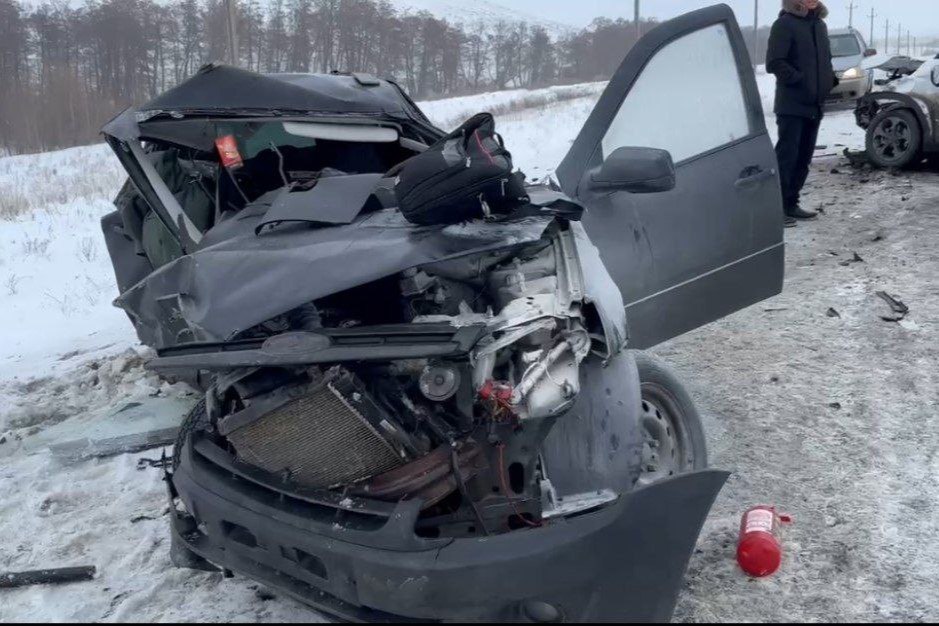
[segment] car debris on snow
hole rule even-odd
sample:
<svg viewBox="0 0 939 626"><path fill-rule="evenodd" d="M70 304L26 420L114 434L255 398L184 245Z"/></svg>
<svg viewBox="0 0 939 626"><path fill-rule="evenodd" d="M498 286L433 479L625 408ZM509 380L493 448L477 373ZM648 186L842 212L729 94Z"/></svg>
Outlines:
<svg viewBox="0 0 939 626"><path fill-rule="evenodd" d="M79 566L75 567L55 568L17 572L6 572L0 573L0 588L12 588L42 584L59 584L92 580L96 573L96 566Z"/></svg>
<svg viewBox="0 0 939 626"><path fill-rule="evenodd" d="M826 314L828 317L835 318L841 318L840 314L835 308L831 307L827 310Z"/></svg>
<svg viewBox="0 0 939 626"><path fill-rule="evenodd" d="M26 439L28 451L35 452L48 448L55 456L67 462L141 451L168 445L174 442L180 422L179 414L188 410L192 403L191 397L151 397L145 402L130 402L115 411L104 411L77 421L66 421L48 428Z"/></svg>
<svg viewBox="0 0 939 626"><path fill-rule="evenodd" d="M855 151L845 148L842 154L848 161L851 166L857 169L860 168L866 168L870 166L870 162L866 152L862 151Z"/></svg>
<svg viewBox="0 0 939 626"><path fill-rule="evenodd" d="M856 252L853 252L853 258L840 262L839 265L844 266L848 266L855 263L863 263L864 259Z"/></svg>
<svg viewBox="0 0 939 626"><path fill-rule="evenodd" d="M163 453L159 459L153 459L144 457L137 460L137 469L140 471L153 468L158 469L165 469L172 466L173 456L167 456L164 448Z"/></svg>
<svg viewBox="0 0 939 626"><path fill-rule="evenodd" d="M892 311L892 315L882 315L880 316L882 320L890 322L899 322L904 319L909 312L908 306L900 300L884 291L879 291L875 294L886 302Z"/></svg>

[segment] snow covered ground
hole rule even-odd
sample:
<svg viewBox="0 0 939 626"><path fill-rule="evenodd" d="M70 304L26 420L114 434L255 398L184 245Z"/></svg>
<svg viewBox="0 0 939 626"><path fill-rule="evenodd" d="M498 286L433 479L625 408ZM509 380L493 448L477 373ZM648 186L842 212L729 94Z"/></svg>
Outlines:
<svg viewBox="0 0 939 626"><path fill-rule="evenodd" d="M824 158L814 167L808 204L826 209L822 220L790 231L787 292L774 301L745 311L657 349L691 382L708 419L714 464L736 472L716 507L695 557L677 615L685 620L887 619L939 617L939 599L928 575L935 572L936 550L930 547L939 508L935 414L939 301L928 279L939 270L934 234L939 228L939 183L935 174L854 172L835 159ZM157 470L137 470L137 459L158 456L153 452L64 465L46 454L26 455L22 444L47 426L155 395L186 397L185 388L162 383L140 366L147 352L138 346L129 321L109 303L116 294L110 265L98 225L124 177L107 148L99 145L40 155L0 158L0 367L0 571L94 563L100 576L90 583L0 592L0 621L34 620L165 621L319 621L319 615L295 602L270 595L249 580L173 569L169 563L163 489ZM532 177L547 176L560 161L603 87L595 84L528 92L518 91L426 103L427 114L446 128L484 107L498 111L498 126L519 165ZM797 516L787 536L787 561L779 577L751 583L735 570L732 559L735 522L742 508L761 501L774 502ZM827 115L822 128L820 156L863 144L850 110ZM898 293L914 310L904 327L878 321L875 288ZM772 81L762 71L758 77L765 103L772 103ZM842 265L857 250L866 262ZM826 317L827 307L837 308L841 318Z"/></svg>

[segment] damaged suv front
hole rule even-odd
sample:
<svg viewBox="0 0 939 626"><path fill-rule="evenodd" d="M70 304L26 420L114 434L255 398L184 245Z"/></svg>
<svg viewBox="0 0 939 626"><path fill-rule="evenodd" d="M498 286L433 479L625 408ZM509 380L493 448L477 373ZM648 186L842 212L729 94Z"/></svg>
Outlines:
<svg viewBox="0 0 939 626"><path fill-rule="evenodd" d="M238 341L235 346L188 346L162 351L152 366L166 373L191 368L215 373L204 403L186 426L169 486L175 507L174 538L181 563L193 564L192 555L260 580L346 619L554 620L668 619L692 543L724 477L715 471L695 474L636 490L643 471L638 416L639 383L632 357L621 349L625 334L621 301L578 224L551 219L536 241L410 268L387 279L335 294L291 315L305 320L303 327Z"/></svg>
<svg viewBox="0 0 939 626"><path fill-rule="evenodd" d="M281 122L268 114L224 111L192 120L167 96L156 106L118 118L105 129L135 184L118 199L119 211L103 222L122 293L116 303L127 311L143 341L159 351L150 367L203 389L206 395L181 428L168 485L173 505L174 561L183 566L224 568L256 578L338 616L365 620L416 619L669 619L690 550L725 475L718 472L692 473L639 489L642 476L672 474L641 432L638 375L633 355L624 350L627 332L622 298L578 220L579 207L553 188L533 187L526 210L500 219L430 227L410 225L388 199L383 169L422 141L433 141L434 131L401 95L399 120L386 114ZM212 161L213 138L222 136L243 163L236 169ZM234 86L253 77L227 68L209 68L192 81L224 78ZM341 76L316 88L353 89L376 95L368 81ZM324 169L308 175L312 155L330 155ZM363 169L337 171L340 162Z"/></svg>
<svg viewBox="0 0 939 626"><path fill-rule="evenodd" d="M167 483L172 506L173 559L177 565L242 573L341 618L359 621L668 621L701 526L728 474L706 468L703 431L687 392L633 349L650 347L780 292L783 273L782 210L775 159L742 35L728 6L717 6L684 15L653 30L628 54L557 169L558 185L530 186L527 201L509 212L454 224L412 225L397 208L392 171L443 136L395 84L357 75L262 75L213 66L137 110L129 110L104 127L105 136L132 179L102 224L121 293L116 302L129 315L142 342L158 350L150 367L205 391L181 429ZM701 65L723 89L692 101L664 97L650 77L693 51L714 60ZM683 116L683 106L715 119L714 127L692 134L663 125Z"/></svg>

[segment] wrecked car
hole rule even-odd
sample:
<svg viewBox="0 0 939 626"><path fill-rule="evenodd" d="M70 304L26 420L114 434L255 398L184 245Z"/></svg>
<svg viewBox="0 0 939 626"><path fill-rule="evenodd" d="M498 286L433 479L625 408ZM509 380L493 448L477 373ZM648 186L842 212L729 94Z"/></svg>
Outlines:
<svg viewBox="0 0 939 626"><path fill-rule="evenodd" d="M412 225L398 211L389 170L445 136L394 83L360 75L264 75L212 65L176 88L112 120L103 131L131 180L102 224L121 293L115 303L127 312L142 341L157 350L151 368L204 390L204 398L183 422L168 479L174 564L243 574L341 619L357 621L668 621L700 529L728 474L708 467L702 424L686 391L670 371L640 351L779 293L783 277L782 205L775 158L744 40L730 8L720 5L684 15L649 32L625 58L556 171L556 183L528 186L528 203L507 214L449 224ZM697 58L695 98L672 98L669 86Z"/></svg>
<svg viewBox="0 0 939 626"><path fill-rule="evenodd" d="M879 81L881 89L859 99L855 113L858 125L866 131L866 153L870 161L879 167L892 168L903 168L915 165L925 158L939 153L939 57L923 62L900 57L889 61L878 68L888 72L889 78L884 81Z"/></svg>

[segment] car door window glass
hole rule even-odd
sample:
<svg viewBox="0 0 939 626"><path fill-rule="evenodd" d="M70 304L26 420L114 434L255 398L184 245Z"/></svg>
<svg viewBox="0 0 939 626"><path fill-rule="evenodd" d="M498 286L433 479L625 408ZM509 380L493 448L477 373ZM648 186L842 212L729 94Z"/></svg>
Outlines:
<svg viewBox="0 0 939 626"><path fill-rule="evenodd" d="M727 28L721 23L686 35L666 45L652 57L630 90L602 141L603 158L618 148L626 146L659 148L670 152L674 161L679 162L747 136L751 131L743 88Z"/></svg>

